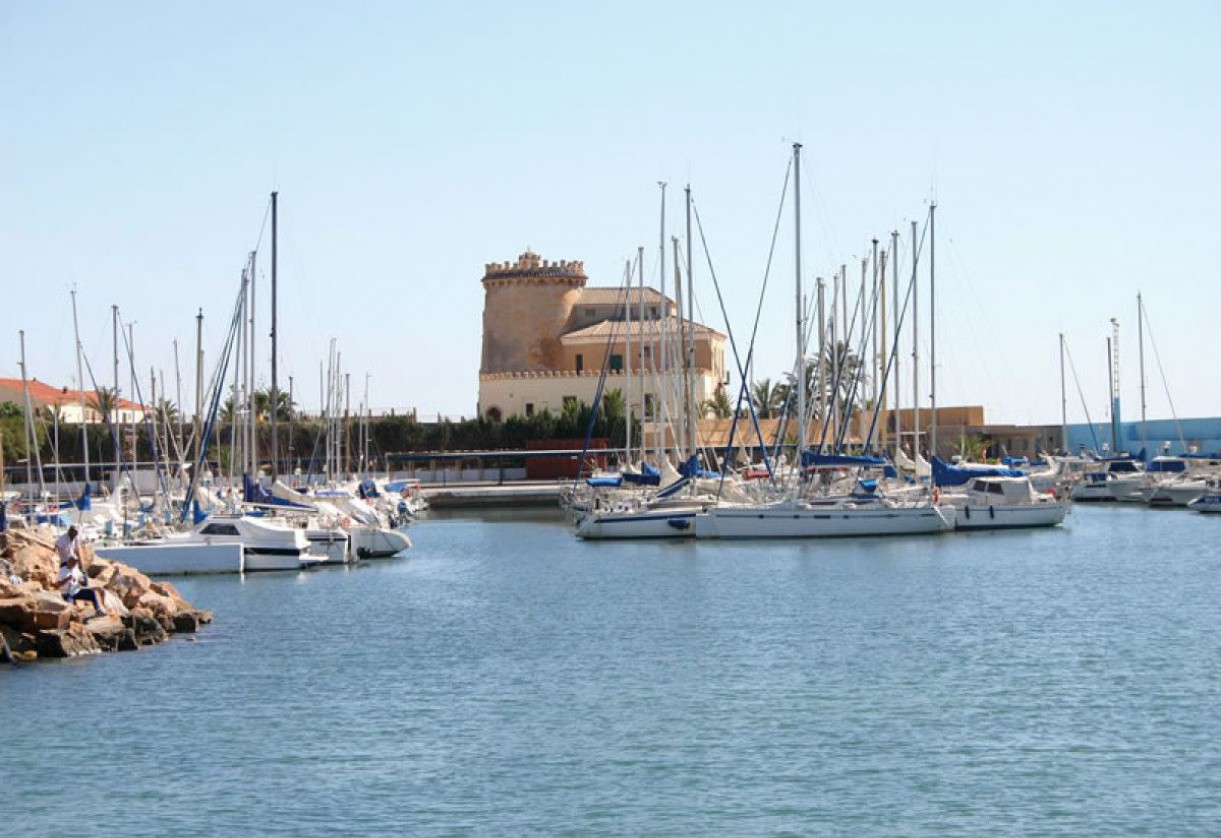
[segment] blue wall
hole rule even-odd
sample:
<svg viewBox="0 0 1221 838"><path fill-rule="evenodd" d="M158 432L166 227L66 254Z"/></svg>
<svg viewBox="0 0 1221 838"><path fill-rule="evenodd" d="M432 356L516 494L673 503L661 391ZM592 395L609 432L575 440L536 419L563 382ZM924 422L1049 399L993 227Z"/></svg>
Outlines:
<svg viewBox="0 0 1221 838"><path fill-rule="evenodd" d="M1145 435L1148 441L1148 453L1150 457L1162 453L1163 443L1170 442L1169 453L1180 454L1186 450L1180 440L1180 435L1188 447L1195 446L1200 453L1210 453L1221 451L1221 417L1173 420L1167 419L1151 420L1146 423ZM1070 424L1067 429L1070 451L1078 451L1083 445L1086 450L1100 450L1104 444L1109 448L1111 444L1111 427L1108 421L1093 424L1093 435L1088 424ZM1141 422L1120 422L1120 449L1136 454L1143 446Z"/></svg>

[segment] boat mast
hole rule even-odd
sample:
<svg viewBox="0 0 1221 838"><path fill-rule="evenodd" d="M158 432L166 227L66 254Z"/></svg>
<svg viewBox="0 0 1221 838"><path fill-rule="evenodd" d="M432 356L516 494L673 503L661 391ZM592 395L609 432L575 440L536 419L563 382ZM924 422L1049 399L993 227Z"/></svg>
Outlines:
<svg viewBox="0 0 1221 838"><path fill-rule="evenodd" d="M37 460L39 497L46 491L43 482L42 467L33 420L25 355L25 330L19 330L20 352L20 362L25 412L26 443L27 447L26 456L26 491L28 497L33 485L32 460ZM26 508L33 512L33 504L29 503Z"/></svg>
<svg viewBox="0 0 1221 838"><path fill-rule="evenodd" d="M685 362L688 376L687 405L689 421L690 452L694 454L699 446L696 421L697 413L695 375L696 337L694 315L694 258L692 248L692 226L691 222L692 206L691 188L688 183L685 188L686 200L686 248L687 270L687 317L685 326L691 336L687 344ZM683 317L680 310L680 323ZM675 264L677 269L677 254Z"/></svg>
<svg viewBox="0 0 1221 838"><path fill-rule="evenodd" d="M666 182L659 182L661 194L659 247L659 288L658 345L655 349L660 356L660 362L655 357L655 365L659 367L659 395L660 439L657 444L660 459L668 450L669 423L666 409L667 401L666 396L669 385L669 373L668 330L664 328L669 322L666 294L665 251L665 198Z"/></svg>
<svg viewBox="0 0 1221 838"><path fill-rule="evenodd" d="M1060 359L1060 375L1062 410L1061 433L1062 441L1061 450L1066 456L1069 452L1068 443L1067 420L1067 405L1065 371L1065 346L1064 333L1059 333Z"/></svg>
<svg viewBox="0 0 1221 838"><path fill-rule="evenodd" d="M641 389L641 405L642 425L640 445L642 462L648 457L644 429L644 421L648 416L648 406L647 395L648 383L646 375L645 354L645 339L644 274L644 247L639 245L637 261L638 289L639 366Z"/></svg>
<svg viewBox="0 0 1221 838"><path fill-rule="evenodd" d="M826 284L824 278L816 277L816 305L818 324L819 345L815 379L818 385L818 389L816 394L819 423L825 431L826 423L826 349L827 345L826 334L826 323L825 298ZM823 445L819 444L819 453L823 453Z"/></svg>
<svg viewBox="0 0 1221 838"><path fill-rule="evenodd" d="M247 370L246 383L248 402L248 419L247 440L249 472L253 477L257 477L258 469L257 436L257 422L255 388L256 377L255 373L257 353L256 302L256 264L257 250L249 252L249 283L248 288L249 306L247 352Z"/></svg>
<svg viewBox="0 0 1221 838"><path fill-rule="evenodd" d="M631 260L625 260L625 285L624 300L625 304L624 315L625 319L623 361L622 360L624 380L626 424L625 449L626 465L630 466L632 460L633 436L632 430L633 420L633 394L631 360L631 301L632 267Z"/></svg>
<svg viewBox="0 0 1221 838"><path fill-rule="evenodd" d="M201 307L197 314L196 377L196 388L194 404L194 444L195 448L193 461L197 470L202 470L201 454L203 449L202 440L202 417L201 408L203 396L203 387L202 380L204 361L202 341L203 315ZM192 475L191 486L197 486L199 479L199 474ZM186 499L187 503L193 502L195 497Z"/></svg>
<svg viewBox="0 0 1221 838"><path fill-rule="evenodd" d="M1144 315L1142 295L1138 292L1137 298L1138 308L1138 339L1141 415L1142 447L1147 450L1148 443L1146 417L1146 380L1144 364L1143 343L1143 329Z"/></svg>
<svg viewBox="0 0 1221 838"><path fill-rule="evenodd" d="M879 380L875 388L875 405L879 410L878 415L884 416L887 397L887 331L888 327L887 318L886 281L887 253L884 249L879 256L879 272L877 280L879 307L881 320L879 332L880 338L880 350L878 376ZM880 438L879 449L884 452L887 448L888 438L886 423L882 421L879 434ZM878 241L874 239L874 246L876 254Z"/></svg>
<svg viewBox="0 0 1221 838"><path fill-rule="evenodd" d="M121 444L119 426L120 415L119 384L118 333L118 305L112 305L113 372L114 387L111 400L111 408L115 414L111 425L111 432L114 451L114 472L113 477L114 489L118 490L121 464Z"/></svg>
<svg viewBox="0 0 1221 838"><path fill-rule="evenodd" d="M878 293L879 262L878 239L872 238L871 266L872 272L869 308L870 316L868 321L870 332L872 351L870 378L872 379L870 388L872 405L877 405L882 373L881 356L879 352L878 307L879 298ZM864 440L864 444L872 445L872 440ZM866 311L862 303L862 312Z"/></svg>
<svg viewBox="0 0 1221 838"><path fill-rule="evenodd" d="M1117 319L1113 317L1110 321L1112 328L1112 337L1108 339L1108 350L1109 384L1111 411L1112 449L1113 454L1119 454L1120 423L1119 366L1119 324Z"/></svg>
<svg viewBox="0 0 1221 838"><path fill-rule="evenodd" d="M931 430L930 451L934 457L938 452L938 421L936 401L936 354L935 325L936 321L935 312L935 215L936 205L935 201L930 204L929 218L930 226L930 288L929 292L930 344L930 380Z"/></svg>
<svg viewBox="0 0 1221 838"><path fill-rule="evenodd" d="M902 426L900 408L900 400L901 396L899 372L900 364L898 351L900 339L901 326L899 314L899 286L898 231L894 230L891 234L891 260L893 264L893 289L894 341L894 354L893 375L895 379L894 396L894 415L895 447L896 455L901 450L902 434Z"/></svg>
<svg viewBox="0 0 1221 838"><path fill-rule="evenodd" d="M271 217L272 221L271 254L271 389L270 397L271 431L271 476L273 481L278 474L277 461L279 451L277 422L278 404L277 353L277 220L278 192L274 190L271 194Z"/></svg>
<svg viewBox="0 0 1221 838"><path fill-rule="evenodd" d="M71 292L74 332L76 347L77 374L81 415L81 432L84 475L83 482L86 486L89 481L89 455L87 413L86 400L82 366L82 347L79 335L79 327L76 302L76 291L75 286Z"/></svg>
<svg viewBox="0 0 1221 838"><path fill-rule="evenodd" d="M911 223L912 229L912 278L911 282L912 290L912 361L913 415L913 441L912 450L913 460L917 460L921 456L920 447L920 426L921 418L919 385L918 340L919 329L917 279L918 258L917 253L917 223L914 219Z"/></svg>
<svg viewBox="0 0 1221 838"><path fill-rule="evenodd" d="M794 142L793 147L794 182L795 266L795 303L796 369L798 435L798 448L795 461L799 470L807 442L804 344L804 320L802 285L801 218L800 189L800 156L801 144Z"/></svg>
<svg viewBox="0 0 1221 838"><path fill-rule="evenodd" d="M676 392L678 396L679 406L677 411L678 431L676 444L679 460L684 461L688 454L694 452L693 438L687 436L688 424L690 412L690 404L687 400L687 335L683 317L683 304L684 298L682 277L679 260L679 245L677 236L671 236L673 255L674 283L678 330L678 367L679 373ZM670 323L668 315L665 322Z"/></svg>

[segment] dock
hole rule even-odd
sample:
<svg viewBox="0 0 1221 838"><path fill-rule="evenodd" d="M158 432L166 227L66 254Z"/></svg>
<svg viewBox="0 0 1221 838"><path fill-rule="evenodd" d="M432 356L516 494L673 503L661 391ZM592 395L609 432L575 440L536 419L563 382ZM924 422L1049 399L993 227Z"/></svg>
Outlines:
<svg viewBox="0 0 1221 838"><path fill-rule="evenodd" d="M439 486L425 484L420 491L431 507L438 510L523 507L557 507L562 490L568 485L568 481L547 481L479 482L457 483Z"/></svg>

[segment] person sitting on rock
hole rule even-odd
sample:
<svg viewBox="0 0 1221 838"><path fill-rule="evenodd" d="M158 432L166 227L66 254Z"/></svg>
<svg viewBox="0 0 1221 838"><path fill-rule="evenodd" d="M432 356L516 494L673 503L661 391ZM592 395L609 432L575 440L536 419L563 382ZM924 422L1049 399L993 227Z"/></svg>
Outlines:
<svg viewBox="0 0 1221 838"><path fill-rule="evenodd" d="M98 590L88 585L87 577L80 568L80 559L74 555L69 557L67 564L61 567L58 576L59 584L64 600L71 602L85 600L92 601L95 610L94 617L105 616L107 612L102 605Z"/></svg>
<svg viewBox="0 0 1221 838"><path fill-rule="evenodd" d="M58 538L55 543L54 548L58 556L61 568L67 564L70 558L77 558L79 562L79 554L78 529L74 526L70 526L67 531Z"/></svg>

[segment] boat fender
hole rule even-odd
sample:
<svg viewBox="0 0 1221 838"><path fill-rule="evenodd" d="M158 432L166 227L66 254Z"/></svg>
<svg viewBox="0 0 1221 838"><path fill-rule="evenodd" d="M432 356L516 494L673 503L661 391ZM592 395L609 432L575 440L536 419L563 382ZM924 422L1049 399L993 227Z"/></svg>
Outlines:
<svg viewBox="0 0 1221 838"><path fill-rule="evenodd" d="M990 518L995 518L995 511L994 506L989 505L989 512Z"/></svg>
<svg viewBox="0 0 1221 838"><path fill-rule="evenodd" d="M348 530L351 524L351 520L349 516L345 516L341 521L341 525L343 529Z"/></svg>
<svg viewBox="0 0 1221 838"><path fill-rule="evenodd" d="M934 505L939 504L940 500L940 493L939 486L934 486L932 496Z"/></svg>
<svg viewBox="0 0 1221 838"><path fill-rule="evenodd" d="M971 516L971 509L969 505L964 506L965 517L969 520Z"/></svg>

